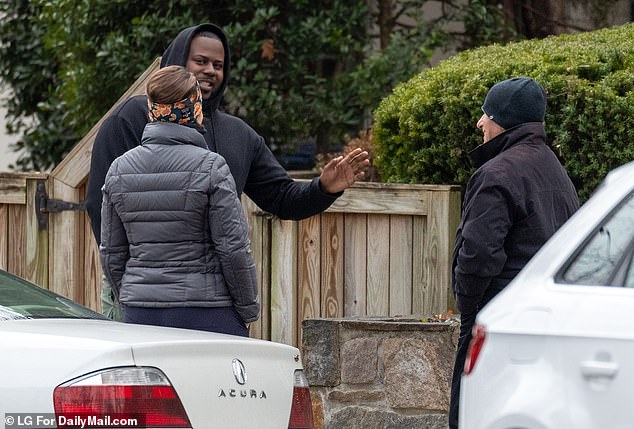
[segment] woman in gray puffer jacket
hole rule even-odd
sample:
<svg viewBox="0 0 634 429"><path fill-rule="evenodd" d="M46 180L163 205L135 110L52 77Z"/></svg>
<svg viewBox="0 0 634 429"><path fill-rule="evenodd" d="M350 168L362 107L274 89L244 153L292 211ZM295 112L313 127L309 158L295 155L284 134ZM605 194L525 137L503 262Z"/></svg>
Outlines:
<svg viewBox="0 0 634 429"><path fill-rule="evenodd" d="M208 150L202 132L202 98L195 76L180 66L169 66L156 71L147 84L149 121L144 130L141 145L127 152L115 160L108 171L103 189L100 255L104 271L123 305L125 322L189 328L248 336L247 324L258 319L260 309L255 267L251 253L247 223L228 167L223 157Z"/></svg>

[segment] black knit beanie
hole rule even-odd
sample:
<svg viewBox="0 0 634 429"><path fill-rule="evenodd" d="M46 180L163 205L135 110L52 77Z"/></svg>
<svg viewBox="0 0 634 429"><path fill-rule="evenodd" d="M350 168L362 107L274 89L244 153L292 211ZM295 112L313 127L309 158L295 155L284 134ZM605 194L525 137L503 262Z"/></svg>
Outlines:
<svg viewBox="0 0 634 429"><path fill-rule="evenodd" d="M546 105L546 94L542 86L532 78L524 77L519 77L502 81L497 83L491 87L481 108L488 117L503 128L508 129L520 124L528 122L543 122L545 117Z"/></svg>

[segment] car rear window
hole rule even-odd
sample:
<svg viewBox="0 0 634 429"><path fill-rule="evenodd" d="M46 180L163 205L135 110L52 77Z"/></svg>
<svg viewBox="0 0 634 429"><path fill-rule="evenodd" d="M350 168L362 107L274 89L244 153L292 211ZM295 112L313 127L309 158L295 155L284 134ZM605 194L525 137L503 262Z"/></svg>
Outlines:
<svg viewBox="0 0 634 429"><path fill-rule="evenodd" d="M625 279L632 276L630 267L634 248L634 194L629 194L619 206L611 214L584 244L581 251L575 254L560 278L560 282L581 285L614 286L624 286Z"/></svg>
<svg viewBox="0 0 634 429"><path fill-rule="evenodd" d="M0 269L0 321L6 320L57 318L75 318L104 319L105 317L62 296L54 293Z"/></svg>

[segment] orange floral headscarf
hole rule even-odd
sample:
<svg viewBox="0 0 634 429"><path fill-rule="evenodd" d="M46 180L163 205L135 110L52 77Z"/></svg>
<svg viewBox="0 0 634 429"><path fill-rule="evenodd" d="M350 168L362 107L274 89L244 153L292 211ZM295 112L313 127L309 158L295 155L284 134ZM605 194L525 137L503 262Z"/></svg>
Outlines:
<svg viewBox="0 0 634 429"><path fill-rule="evenodd" d="M172 122L184 125L194 126L198 129L203 129L202 95L198 83L195 92L188 98L169 104L165 104L153 102L148 98L148 117L150 122Z"/></svg>

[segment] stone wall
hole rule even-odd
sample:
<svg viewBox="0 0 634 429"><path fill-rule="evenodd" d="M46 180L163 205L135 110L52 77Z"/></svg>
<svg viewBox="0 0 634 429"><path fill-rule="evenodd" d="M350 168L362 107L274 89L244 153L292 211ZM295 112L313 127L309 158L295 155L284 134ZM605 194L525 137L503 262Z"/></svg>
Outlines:
<svg viewBox="0 0 634 429"><path fill-rule="evenodd" d="M371 318L309 319L302 322L302 353L305 373L310 383L316 429L412 429L446 429L449 403L449 388L459 328L456 322L425 323L412 316L407 318Z"/></svg>

